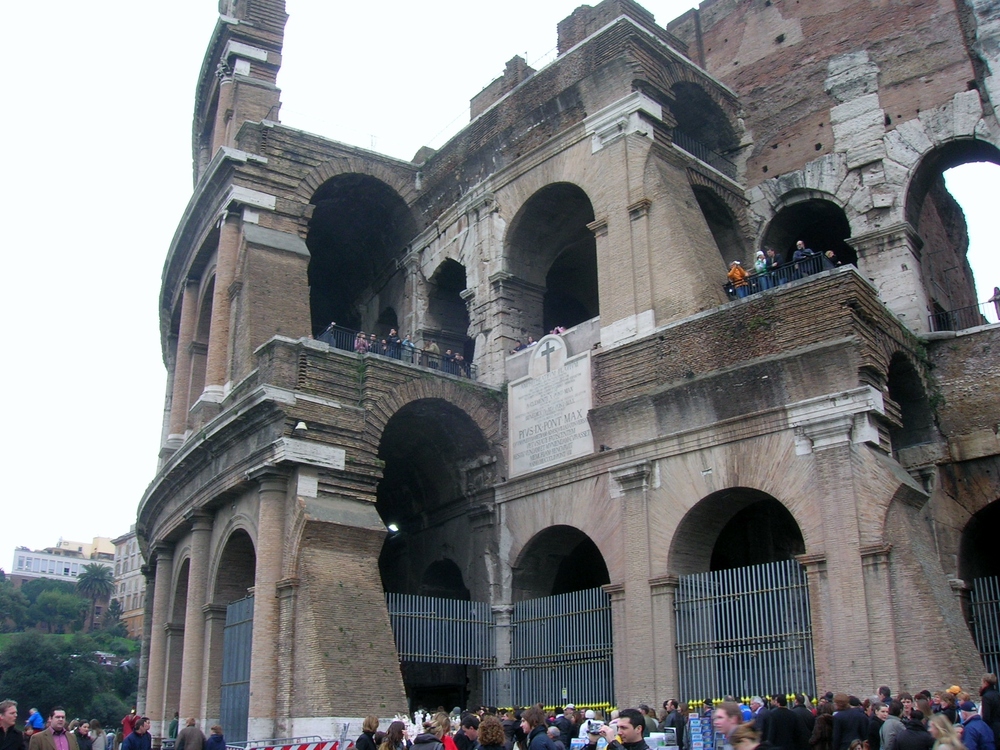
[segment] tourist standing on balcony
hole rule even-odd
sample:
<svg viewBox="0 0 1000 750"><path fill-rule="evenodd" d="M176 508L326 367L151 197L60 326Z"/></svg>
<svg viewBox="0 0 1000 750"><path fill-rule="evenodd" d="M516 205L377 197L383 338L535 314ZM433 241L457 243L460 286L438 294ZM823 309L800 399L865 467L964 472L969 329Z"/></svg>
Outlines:
<svg viewBox="0 0 1000 750"><path fill-rule="evenodd" d="M823 270L829 270L841 265L841 263L834 252L831 250L827 250L822 257L822 264Z"/></svg>
<svg viewBox="0 0 1000 750"><path fill-rule="evenodd" d="M814 267L815 261L808 260L817 254L815 250L808 248L802 240L796 241L796 250L794 251L792 259L795 264L795 278L800 278L804 275L809 275L818 269Z"/></svg>
<svg viewBox="0 0 1000 750"><path fill-rule="evenodd" d="M400 349L401 341L396 328L390 328L388 339L389 350L388 353L392 358L401 359L401 354Z"/></svg>
<svg viewBox="0 0 1000 750"><path fill-rule="evenodd" d="M727 276L736 293L739 298L743 298L747 296L749 292L749 288L747 278L749 275L737 259L731 262Z"/></svg>
<svg viewBox="0 0 1000 750"><path fill-rule="evenodd" d="M411 339L410 334L406 334L403 339L400 345L403 359L408 362L413 363L415 358L414 355L416 347L414 343Z"/></svg>
<svg viewBox="0 0 1000 750"><path fill-rule="evenodd" d="M995 286L993 291L993 295L986 302L993 302L998 321L1000 321L1000 287Z"/></svg>
<svg viewBox="0 0 1000 750"><path fill-rule="evenodd" d="M758 290L762 291L771 288L770 279L768 275L768 264L767 259L763 251L757 251L755 255L754 266L754 275L755 273L754 283Z"/></svg>
<svg viewBox="0 0 1000 750"><path fill-rule="evenodd" d="M359 331L356 336L354 344L354 352L361 354L367 353L369 349L368 342L363 331Z"/></svg>

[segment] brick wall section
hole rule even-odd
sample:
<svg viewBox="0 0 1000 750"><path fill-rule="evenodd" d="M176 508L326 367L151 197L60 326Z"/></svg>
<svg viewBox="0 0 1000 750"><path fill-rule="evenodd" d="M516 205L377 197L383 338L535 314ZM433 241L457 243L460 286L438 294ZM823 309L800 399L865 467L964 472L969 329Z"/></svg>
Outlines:
<svg viewBox="0 0 1000 750"><path fill-rule="evenodd" d="M722 307L634 343L597 353L594 358L594 406L601 406L652 393L656 390L707 373L844 337L857 337L860 343L858 368L867 368L884 376L892 353L897 350L918 351L917 341L882 307L873 289L853 271L846 270L813 279L792 288L785 288Z"/></svg>
<svg viewBox="0 0 1000 750"><path fill-rule="evenodd" d="M995 431L1000 418L1000 328L994 327L971 334L931 341L928 345L928 352L939 394L937 413L939 427L947 438L983 430Z"/></svg>
<svg viewBox="0 0 1000 750"><path fill-rule="evenodd" d="M825 92L828 59L836 55L863 49L879 67L879 101L894 125L921 112L950 102L955 92L963 91L976 76L967 51L955 3L907 2L905 14L897 4L844 0L817 4L779 0L766 4L715 0L668 23L668 29L688 43L692 49L704 49L704 68L738 93L744 106L748 131L755 135L747 170L748 188L776 174L793 171L822 153L828 153L831 146L829 109L837 103Z"/></svg>
<svg viewBox="0 0 1000 750"><path fill-rule="evenodd" d="M947 190L942 176L938 176L931 186L922 206L918 226L920 236L924 242L920 255L923 280L930 297L949 310L959 309L977 304L971 268L966 257L969 243L968 230L962 209Z"/></svg>
<svg viewBox="0 0 1000 750"><path fill-rule="evenodd" d="M363 533L358 529L323 523L309 523L301 540L298 575L301 581L296 629L296 671L292 702L297 716L388 716L408 710L377 564L372 564L378 557L384 535L383 531Z"/></svg>

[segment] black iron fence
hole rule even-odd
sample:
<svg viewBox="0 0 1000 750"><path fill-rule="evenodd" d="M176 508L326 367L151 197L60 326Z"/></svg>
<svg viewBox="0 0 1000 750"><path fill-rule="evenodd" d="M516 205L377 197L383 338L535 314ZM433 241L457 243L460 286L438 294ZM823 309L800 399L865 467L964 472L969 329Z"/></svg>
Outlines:
<svg viewBox="0 0 1000 750"><path fill-rule="evenodd" d="M799 261L790 261L775 269L759 273L753 273L746 277L746 284L739 287L728 281L723 285L727 294L732 299L742 298L765 291L820 272L836 266L822 254L815 254Z"/></svg>
<svg viewBox="0 0 1000 750"><path fill-rule="evenodd" d="M941 311L929 316L929 326L931 331L962 330L992 323L997 322L1000 315L991 303L984 303L949 311Z"/></svg>
<svg viewBox="0 0 1000 750"><path fill-rule="evenodd" d="M736 165L724 156L701 143L682 131L675 129L673 135L674 144L698 159L708 164L731 179L736 180L738 175Z"/></svg>
<svg viewBox="0 0 1000 750"><path fill-rule="evenodd" d="M365 335L360 331L339 326L329 326L317 339L337 349L344 351L381 356L439 371L447 374L477 380L477 369L475 365L464 358L461 352L454 352L446 349L444 353L428 349L419 348L407 338L380 337L375 334Z"/></svg>

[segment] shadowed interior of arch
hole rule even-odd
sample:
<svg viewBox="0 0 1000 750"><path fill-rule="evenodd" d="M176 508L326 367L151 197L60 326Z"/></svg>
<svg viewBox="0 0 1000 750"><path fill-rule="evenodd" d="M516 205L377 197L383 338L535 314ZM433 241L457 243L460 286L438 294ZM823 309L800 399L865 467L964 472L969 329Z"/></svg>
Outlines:
<svg viewBox="0 0 1000 750"><path fill-rule="evenodd" d="M599 315L599 305L596 240L587 225L594 221L594 211L589 198L581 188L570 183L554 183L539 190L526 201L512 221L507 242L510 272L541 291L541 300L520 300L525 309L524 323L528 333L536 335L560 325L568 328Z"/></svg>
<svg viewBox="0 0 1000 750"><path fill-rule="evenodd" d="M967 583L976 578L995 576L1000 576L1000 557L996 553L996 531L1000 526L1000 497L973 515L962 530L959 551L959 577Z"/></svg>
<svg viewBox="0 0 1000 750"><path fill-rule="evenodd" d="M901 353L897 353L891 358L887 377L888 395L899 406L902 425L889 431L894 453L901 449L933 442L936 432L934 414L919 374L913 364Z"/></svg>
<svg viewBox="0 0 1000 750"><path fill-rule="evenodd" d="M791 260L798 240L802 240L808 248L820 253L832 250L842 264L857 264L857 253L846 241L851 235L850 225L844 211L834 203L821 199L807 199L787 206L779 211L770 223L761 249L774 248L780 255L784 263Z"/></svg>
<svg viewBox="0 0 1000 750"><path fill-rule="evenodd" d="M230 536L226 543L219 561L215 582L213 601L217 604L228 604L248 596L248 590L255 585L256 557L254 545L248 533L241 529L237 529Z"/></svg>
<svg viewBox="0 0 1000 750"><path fill-rule="evenodd" d="M342 326L356 329L361 327L360 304L382 289L395 274L400 273L395 263L417 231L416 224L406 203L392 188L375 178L360 174L342 174L330 179L317 190L311 202L315 205L306 242L311 256L308 269L312 333L317 336L333 321Z"/></svg>
<svg viewBox="0 0 1000 750"><path fill-rule="evenodd" d="M384 523L397 525L399 532L389 535L383 545L380 562L383 586L387 592L416 593L421 583L420 575L424 565L414 565L426 545L440 545L442 541L433 530L449 518L449 507L457 508L465 493L465 469L489 455L489 446L479 427L465 411L441 398L428 398L411 402L399 409L387 422L379 445L378 457L384 462L383 476L376 490L376 508Z"/></svg>
<svg viewBox="0 0 1000 750"><path fill-rule="evenodd" d="M609 573L602 554L590 537L575 527L559 525L545 529L534 536L528 543L513 568L513 600L517 602L534 598L585 590L610 583Z"/></svg>
<svg viewBox="0 0 1000 750"><path fill-rule="evenodd" d="M804 539L796 521L783 504L768 494L750 488L732 488L707 495L685 515L674 536L670 553L671 571L678 576L755 565L791 559L805 552Z"/></svg>

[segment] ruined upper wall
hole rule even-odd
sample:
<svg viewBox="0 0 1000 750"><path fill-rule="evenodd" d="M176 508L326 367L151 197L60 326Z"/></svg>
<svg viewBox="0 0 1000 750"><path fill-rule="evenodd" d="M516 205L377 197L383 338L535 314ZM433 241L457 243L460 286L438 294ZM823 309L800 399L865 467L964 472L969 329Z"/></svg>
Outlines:
<svg viewBox="0 0 1000 750"><path fill-rule="evenodd" d="M639 25L686 56L689 50L682 40L667 31L656 23L653 14L633 0L606 0L596 6L581 5L571 15L560 21L557 27L558 33L557 52L561 55L617 18L627 16Z"/></svg>
<svg viewBox="0 0 1000 750"><path fill-rule="evenodd" d="M979 85L963 32L967 11L962 3L882 0L832 0L821 3L807 3L794 0L710 0L668 24L668 29L691 46L696 61L738 93L744 107L747 130L752 139L746 174L749 188L775 175L799 169L803 164L833 150L834 140L830 120L830 108L864 94L877 93L888 130L924 111L947 104L956 93Z"/></svg>

